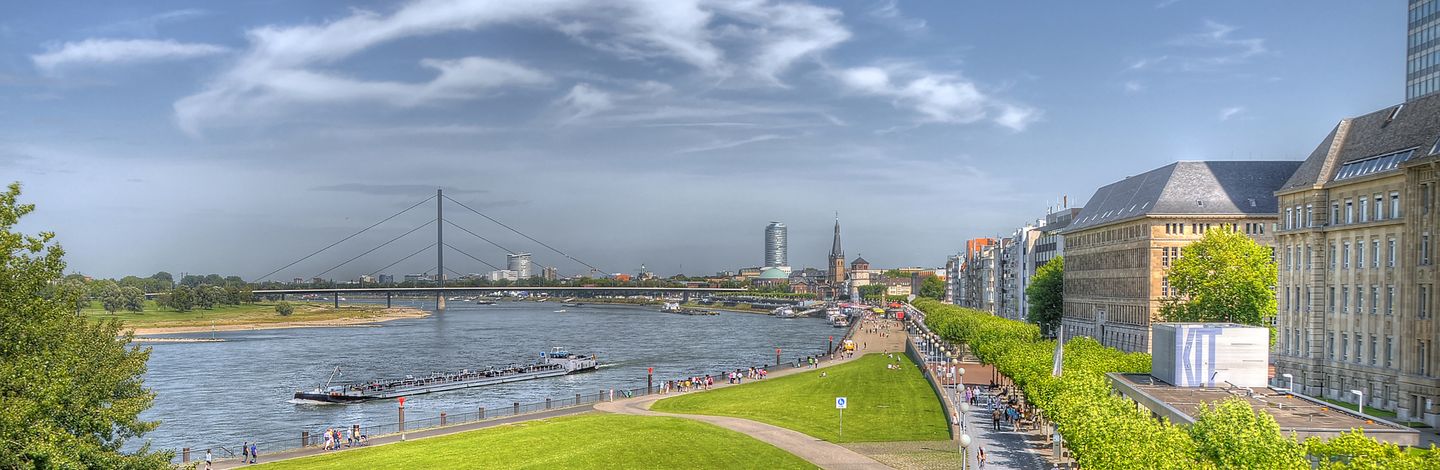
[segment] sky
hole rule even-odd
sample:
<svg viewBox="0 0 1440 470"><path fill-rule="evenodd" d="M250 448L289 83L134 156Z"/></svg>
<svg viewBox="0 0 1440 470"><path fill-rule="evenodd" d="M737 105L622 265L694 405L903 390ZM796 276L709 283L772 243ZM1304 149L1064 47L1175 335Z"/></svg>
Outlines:
<svg viewBox="0 0 1440 470"><path fill-rule="evenodd" d="M160 271L233 274L253 280L424 200L443 187L449 197L604 271L709 274L763 263L763 228L771 220L788 224L791 265L824 267L837 213L847 256L862 255L877 267L939 266L969 238L1007 234L1062 200L1082 204L1099 186L1179 160L1301 160L1340 119L1403 102L1405 1L1278 2L1172 0L1089 2L703 0L311 2L280 1L190 2L139 0L127 2L8 2L0 15L0 181L19 181L36 210L18 229L56 232L72 271L107 277ZM346 279L375 271L435 242L431 225L348 263L342 263L434 219L432 201L272 276ZM572 275L588 268L447 201L447 269L476 274L504 265L504 252L458 227ZM383 270L393 274L434 271L434 254L421 254Z"/></svg>

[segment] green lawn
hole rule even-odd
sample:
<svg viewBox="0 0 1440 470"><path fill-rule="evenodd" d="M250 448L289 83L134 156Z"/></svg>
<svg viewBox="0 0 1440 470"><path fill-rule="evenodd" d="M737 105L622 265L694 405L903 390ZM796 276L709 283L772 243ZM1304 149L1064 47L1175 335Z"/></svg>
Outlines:
<svg viewBox="0 0 1440 470"><path fill-rule="evenodd" d="M538 469L561 468L589 469L604 468L753 468L761 469L814 468L808 462L770 445L730 430L686 419L591 413L582 415L531 421L474 431L279 462L261 466L267 469L344 469L531 468Z"/></svg>
<svg viewBox="0 0 1440 470"><path fill-rule="evenodd" d="M332 304L321 302L292 302L294 313L285 318L276 313L274 301L237 305L218 305L212 309L196 309L186 312L179 312L159 306L152 300L146 300L144 312L118 311L112 314L103 310L98 302L91 302L90 306L82 309L80 314L91 319L119 319L127 326L134 328L207 326L214 324L220 325L329 320L343 318L364 318L383 315L383 305L351 304L335 309Z"/></svg>
<svg viewBox="0 0 1440 470"><path fill-rule="evenodd" d="M790 429L832 442L859 442L945 440L949 438L947 421L939 400L914 363L902 355L900 370L886 369L887 358L882 354L869 354L849 363L788 376L768 379L743 385L659 400L651 408L656 411L741 417ZM844 411L844 435L839 435L839 415L834 403L838 396L847 397L848 407Z"/></svg>

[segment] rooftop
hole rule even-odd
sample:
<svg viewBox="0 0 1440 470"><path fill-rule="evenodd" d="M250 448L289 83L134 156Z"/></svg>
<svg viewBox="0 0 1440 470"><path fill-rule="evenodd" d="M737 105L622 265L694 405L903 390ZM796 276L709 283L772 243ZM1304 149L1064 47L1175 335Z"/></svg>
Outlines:
<svg viewBox="0 0 1440 470"><path fill-rule="evenodd" d="M1419 432L1411 428L1329 404L1308 397L1266 387L1178 387L1167 384L1147 374L1131 374L1109 373L1110 381L1121 394L1135 401L1160 416L1166 417L1179 424L1191 424L1201 407L1235 397L1243 398L1256 410L1264 411L1273 417L1284 433L1296 433L1301 439L1312 436L1329 438L1354 428L1362 428L1367 436L1400 445L1413 446L1419 443Z"/></svg>
<svg viewBox="0 0 1440 470"><path fill-rule="evenodd" d="M1328 134L1280 190L1301 189L1340 180L1396 171L1404 159L1424 157L1435 153L1440 142L1440 93L1377 110L1367 114L1341 120Z"/></svg>
<svg viewBox="0 0 1440 470"><path fill-rule="evenodd" d="M1273 194L1300 166L1300 161L1179 161L1099 188L1065 231L1069 232L1149 215L1272 215L1277 213L1277 201Z"/></svg>

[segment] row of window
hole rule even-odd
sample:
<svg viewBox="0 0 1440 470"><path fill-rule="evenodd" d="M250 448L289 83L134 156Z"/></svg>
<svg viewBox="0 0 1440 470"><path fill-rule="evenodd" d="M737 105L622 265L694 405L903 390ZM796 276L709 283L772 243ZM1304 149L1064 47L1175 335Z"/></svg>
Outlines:
<svg viewBox="0 0 1440 470"><path fill-rule="evenodd" d="M1341 243L1340 253L1337 257L1337 244L1332 242L1329 247L1329 269L1334 270L1338 267L1342 269L1363 269L1367 267L1366 254L1366 240L1362 237L1354 240L1352 249L1352 241L1346 240ZM1380 238L1372 238L1369 243L1369 268L1380 268L1383 259L1386 267L1397 267L1397 240L1392 237L1386 239L1383 255ZM1282 269L1289 271L1302 271L1301 259L1303 251L1304 270L1311 269L1310 257L1311 251L1309 245L1303 246L1290 246L1285 249ZM1428 252L1429 238L1428 233L1421 236L1421 252L1418 260L1421 265L1428 264Z"/></svg>
<svg viewBox="0 0 1440 470"><path fill-rule="evenodd" d="M1432 1L1419 2L1409 9L1408 14L1407 25L1414 25L1437 15L1440 15L1440 2Z"/></svg>
<svg viewBox="0 0 1440 470"><path fill-rule="evenodd" d="M1400 370L1395 351L1396 343L1393 336L1387 334L1383 339L1383 347L1379 337L1373 334L1367 335L1359 333L1340 332L1338 347L1336 341L1336 333L1328 332L1326 338L1326 358L1332 361L1347 362ZM1302 344L1302 330L1298 328L1286 328L1281 331L1281 341L1280 348L1283 354L1299 357L1309 357L1309 338L1305 337ZM1416 339L1414 346L1417 360L1411 371L1422 376L1429 375L1429 353L1432 349L1432 340Z"/></svg>

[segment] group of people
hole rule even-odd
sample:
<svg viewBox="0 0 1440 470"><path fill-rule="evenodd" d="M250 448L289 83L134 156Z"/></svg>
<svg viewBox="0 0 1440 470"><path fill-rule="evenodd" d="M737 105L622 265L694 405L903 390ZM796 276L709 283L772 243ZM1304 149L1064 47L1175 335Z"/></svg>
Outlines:
<svg viewBox="0 0 1440 470"><path fill-rule="evenodd" d="M1007 424L1012 426L1012 429L1018 431L1021 423L1031 419L1028 413L1024 412L1018 396L1010 392L1009 387L1004 387L995 394L990 403L993 429L999 430L1002 420Z"/></svg>
<svg viewBox="0 0 1440 470"><path fill-rule="evenodd" d="M344 447L354 447L362 445L368 440L368 436L359 433L358 426L349 431L343 429L328 428L324 433L324 443L323 450L338 450Z"/></svg>
<svg viewBox="0 0 1440 470"><path fill-rule="evenodd" d="M242 456L241 463L257 463L258 457L258 450L256 444L248 441L241 445ZM211 463L211 458L210 451L207 450L206 460L207 470Z"/></svg>
<svg viewBox="0 0 1440 470"><path fill-rule="evenodd" d="M769 373L766 369L752 366L748 370L740 369L726 373L729 384L741 384L746 379L756 380L765 378Z"/></svg>
<svg viewBox="0 0 1440 470"><path fill-rule="evenodd" d="M699 376L676 380L670 380L662 382L660 389L660 394L667 394L671 392L686 392L694 390L707 390L713 387L714 378L708 374L704 376Z"/></svg>

